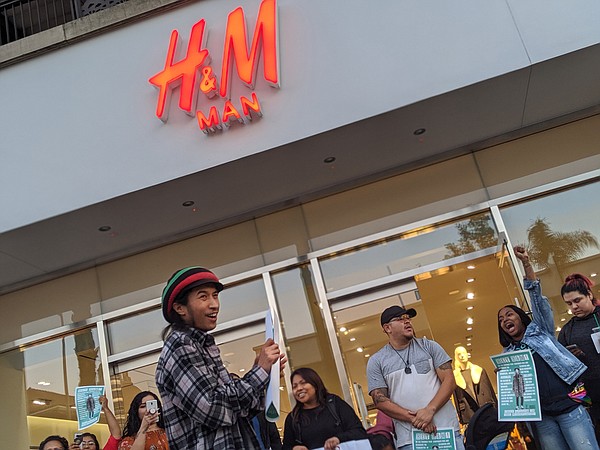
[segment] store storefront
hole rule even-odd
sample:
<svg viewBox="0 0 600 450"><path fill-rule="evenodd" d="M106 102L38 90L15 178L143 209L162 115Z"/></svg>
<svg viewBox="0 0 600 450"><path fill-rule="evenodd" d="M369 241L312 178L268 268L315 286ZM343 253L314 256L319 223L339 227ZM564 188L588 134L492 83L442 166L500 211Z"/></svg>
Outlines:
<svg viewBox="0 0 600 450"><path fill-rule="evenodd" d="M294 1L278 1L281 75L280 89L273 89L261 64L253 91L238 79L231 81L231 102L202 95L191 118L171 103L169 119L156 109L161 97L148 80L160 74L170 51L168 35L176 27L187 44L204 17L206 44L221 82L228 71L219 70L226 51L207 35L229 36L227 19L243 3L250 40L260 21L259 6L272 2L204 1L170 7L118 28L0 70L0 95L12 107L0 112L11 151L0 171L11 192L0 205L7 213L0 222L0 304L5 312L0 320L0 430L7 448L34 448L49 433L71 437L76 429L74 394L76 386L104 385L118 419L123 423L131 400L141 390L155 391L154 370L162 346L160 296L166 279L178 268L193 264L212 268L225 284L215 336L228 371L242 375L253 363L256 349L264 342L264 316L269 309L278 311L290 369L308 365L320 373L328 389L348 400L367 425L374 415L365 375L367 359L387 342L378 320L382 310L394 303L417 309L416 334L437 340L452 357L456 346L466 346L473 362L493 373L489 356L499 352L496 313L501 306L513 303L529 309L511 247L522 242L545 256L534 264L553 305L557 327L570 316L558 293L562 278L577 271L596 281L600 268L600 143L600 92L590 79L566 75L600 73L589 57L600 51L598 28L581 24L575 40L564 37L576 27L558 26L512 4L465 2L452 11L412 10L398 1L386 2L378 12L356 1L356 11L343 7L344 1L312 2L309 9ZM32 97L39 98L36 134L19 129L22 99L12 91L41 72L47 77L32 84ZM282 379L282 425L291 404L289 379ZM103 443L109 435L103 419L90 429ZM397 30L379 26L385 15L402 18ZM437 35L414 19L427 16L437 24ZM47 100L46 96L57 90L84 94ZM135 9L135 0L119 5L124 18ZM543 26L552 38L525 33ZM364 44L370 66L354 50ZM567 241L572 251L553 255ZM449 13L464 26L444 22ZM210 91L209 72L203 72L204 87ZM381 41L389 43L389 54L381 54Z"/></svg>

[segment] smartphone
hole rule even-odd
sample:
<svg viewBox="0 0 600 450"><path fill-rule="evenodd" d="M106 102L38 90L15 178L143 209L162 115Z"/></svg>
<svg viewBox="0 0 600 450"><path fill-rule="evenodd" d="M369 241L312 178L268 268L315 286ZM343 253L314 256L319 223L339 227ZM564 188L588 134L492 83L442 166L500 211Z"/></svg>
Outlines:
<svg viewBox="0 0 600 450"><path fill-rule="evenodd" d="M82 434L80 433L75 433L74 436L74 443L78 445L80 445L82 441Z"/></svg>
<svg viewBox="0 0 600 450"><path fill-rule="evenodd" d="M156 413L158 410L158 404L157 400L149 400L147 401L146 402L146 408L149 413L152 414Z"/></svg>

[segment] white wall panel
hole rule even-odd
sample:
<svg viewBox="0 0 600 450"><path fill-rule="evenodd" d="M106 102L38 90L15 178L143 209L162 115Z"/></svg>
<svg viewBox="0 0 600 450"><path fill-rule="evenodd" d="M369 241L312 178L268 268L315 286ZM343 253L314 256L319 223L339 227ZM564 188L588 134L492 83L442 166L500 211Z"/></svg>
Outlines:
<svg viewBox="0 0 600 450"><path fill-rule="evenodd" d="M167 125L154 116L158 93L146 80L162 69L171 29L179 28L185 46L193 23L205 17L213 65L220 73L223 36L228 12L243 4L252 31L259 3L255 0L206 0L118 29L4 69L0 71L1 125L0 210L11 212L0 216L0 233L15 228L224 163L391 110L446 92L528 66L530 62L506 1L437 1L279 0L281 76L281 90L270 89L260 76L256 89L265 117L245 127L235 126L218 136L204 137L194 119L178 111L174 94ZM561 53L592 39L589 32L575 42L558 47ZM232 92L235 105L239 96L251 93L246 87L236 86ZM197 109L208 111L208 100L200 98ZM525 28L531 19L524 13L518 15ZM543 19L550 22L558 20L547 11ZM584 5L594 11L598 10L590 1ZM586 16L586 10L578 10L580 16Z"/></svg>

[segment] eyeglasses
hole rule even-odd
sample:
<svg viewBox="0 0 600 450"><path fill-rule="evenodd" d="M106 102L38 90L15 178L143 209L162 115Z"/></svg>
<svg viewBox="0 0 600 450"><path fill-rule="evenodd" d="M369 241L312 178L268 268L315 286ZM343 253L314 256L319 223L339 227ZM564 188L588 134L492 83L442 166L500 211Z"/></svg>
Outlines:
<svg viewBox="0 0 600 450"><path fill-rule="evenodd" d="M403 315L390 319L388 323L390 323L398 321L403 321L403 322L412 320L411 319L411 317L407 314L403 314Z"/></svg>

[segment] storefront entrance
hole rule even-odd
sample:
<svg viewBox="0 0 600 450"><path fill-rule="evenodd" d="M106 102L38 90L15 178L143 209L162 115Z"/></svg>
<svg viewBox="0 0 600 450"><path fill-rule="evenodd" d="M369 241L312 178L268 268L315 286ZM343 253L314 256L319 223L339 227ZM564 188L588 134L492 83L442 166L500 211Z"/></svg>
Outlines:
<svg viewBox="0 0 600 450"><path fill-rule="evenodd" d="M453 359L455 347L464 346L469 352L472 362L484 368L494 381L494 372L489 356L501 352L497 330L497 312L502 306L512 303L522 304L523 293L505 248L500 248L479 257L418 274L413 279L385 289L331 303L332 311L349 383L357 412L361 413L363 421L371 422L376 413L369 395L366 374L366 369L368 358L387 343L387 338L380 325L380 314L386 307L396 304L418 311L413 323L417 336L432 339L439 343Z"/></svg>

